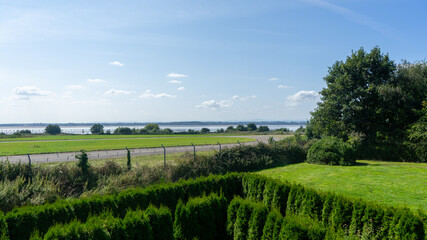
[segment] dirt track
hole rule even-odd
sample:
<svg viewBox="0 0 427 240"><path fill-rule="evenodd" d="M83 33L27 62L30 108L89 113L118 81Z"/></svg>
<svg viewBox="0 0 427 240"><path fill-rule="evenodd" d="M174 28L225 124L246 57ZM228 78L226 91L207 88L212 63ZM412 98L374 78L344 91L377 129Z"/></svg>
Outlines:
<svg viewBox="0 0 427 240"><path fill-rule="evenodd" d="M32 163L62 162L69 161L76 161L75 155L79 152L68 152L64 153L36 154L30 155ZM122 157L126 157L127 152L124 148L123 150L117 150L95 151L87 152L89 159L108 159ZM130 149L132 156L138 156L159 154L163 154L164 149L160 147L161 148L150 148ZM28 155L16 155L14 156L4 156L0 157L0 161L4 161L8 160L12 163L28 163ZM193 151L193 146L181 146L179 147L166 147L165 149L167 154L178 153L182 153L188 151ZM204 151L219 150L220 145L204 145L200 146L195 146L197 152ZM251 136L239 136L244 137L252 138L257 140L261 142L267 143L269 138L272 135L255 135ZM222 144L220 148L225 148L230 147L239 146L239 144ZM244 145L251 145L259 143L257 141L242 143L240 144ZM283 139L283 136L273 136L274 139L277 140Z"/></svg>

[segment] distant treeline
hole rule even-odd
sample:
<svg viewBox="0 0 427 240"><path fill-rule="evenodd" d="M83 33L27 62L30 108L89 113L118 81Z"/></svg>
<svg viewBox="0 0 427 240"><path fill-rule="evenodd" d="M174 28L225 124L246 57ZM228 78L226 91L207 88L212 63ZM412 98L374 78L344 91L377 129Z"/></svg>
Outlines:
<svg viewBox="0 0 427 240"><path fill-rule="evenodd" d="M186 121L184 122L156 122L155 124L161 125L178 126L183 126L196 125L200 126L207 125L246 125L250 123L254 123L258 125L305 125L307 121L246 121L232 121L228 122L218 121ZM72 126L91 126L96 123L35 123L21 124L11 123L9 124L0 124L0 127L18 127L22 128L27 127L45 127L52 124L69 127ZM117 122L113 123L98 123L104 126L125 126L146 125L154 122L134 122L132 123L128 122Z"/></svg>
<svg viewBox="0 0 427 240"><path fill-rule="evenodd" d="M188 129L187 131L174 132L172 129L168 128L161 129L159 125L154 123L145 124L144 128L119 127L112 131L108 129L104 131L104 125L100 124L93 124L90 129L91 134L104 134L108 135L112 134L119 135L144 134L207 134L212 132L209 128L203 128L199 130ZM235 127L233 126L229 126L226 128L221 128L216 130L216 133L222 133L245 132L263 132L263 133L271 131L269 127L264 125L257 126L255 123L250 123L246 125L240 124ZM45 129L44 133L54 135L62 133L61 127L56 124L49 124ZM32 134L31 130L25 129L27 130L20 130L13 133L13 136L29 135ZM275 133L285 133L291 131L287 128L282 128L274 130ZM297 131L299 131L303 129L302 125ZM5 135L4 133L0 133L1 136Z"/></svg>

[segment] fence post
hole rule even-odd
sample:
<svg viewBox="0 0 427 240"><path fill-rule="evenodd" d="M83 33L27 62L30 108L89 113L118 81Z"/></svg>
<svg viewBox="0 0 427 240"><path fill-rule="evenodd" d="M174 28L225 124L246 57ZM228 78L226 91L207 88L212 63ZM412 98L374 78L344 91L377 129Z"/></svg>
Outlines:
<svg viewBox="0 0 427 240"><path fill-rule="evenodd" d="M166 167L166 150L164 146L163 145L162 143L161 145L164 151L164 167Z"/></svg>
<svg viewBox="0 0 427 240"><path fill-rule="evenodd" d="M258 139L255 140L259 143L257 144L260 145L260 143Z"/></svg>
<svg viewBox="0 0 427 240"><path fill-rule="evenodd" d="M239 145L239 148L241 148L241 144L238 139L237 141Z"/></svg>
<svg viewBox="0 0 427 240"><path fill-rule="evenodd" d="M219 152L221 155L221 144L218 142L217 142L219 146Z"/></svg>
<svg viewBox="0 0 427 240"><path fill-rule="evenodd" d="M31 185L32 181L32 174L31 163L31 159L29 154L27 154L29 161L29 163L28 168L29 166L28 171L28 175L29 175L28 177Z"/></svg>
<svg viewBox="0 0 427 240"><path fill-rule="evenodd" d="M194 155L194 162L196 159L196 149L193 143L191 143L193 147Z"/></svg>
<svg viewBox="0 0 427 240"><path fill-rule="evenodd" d="M128 148L126 146L127 154L127 165L128 171L131 170L131 154Z"/></svg>

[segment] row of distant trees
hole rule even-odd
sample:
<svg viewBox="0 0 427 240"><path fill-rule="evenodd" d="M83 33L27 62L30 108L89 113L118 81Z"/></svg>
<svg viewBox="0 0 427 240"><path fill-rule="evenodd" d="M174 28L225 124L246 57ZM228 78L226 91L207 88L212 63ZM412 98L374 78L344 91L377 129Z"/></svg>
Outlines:
<svg viewBox="0 0 427 240"><path fill-rule="evenodd" d="M138 128L120 127L116 128L112 133L111 130L105 130L103 124L93 124L90 129L92 134L104 134L108 135L111 134L120 135L143 134L174 134L173 129L167 128L161 129L158 124L152 123L146 125L142 128L136 129ZM216 133L248 132L269 132L270 130L268 126L258 126L254 123L250 123L246 125L229 126L225 129L223 128L217 129ZM45 129L45 134L55 135L60 134L62 131L59 125L55 124L49 124ZM179 134L206 134L212 131L208 128L202 128L200 131L191 129L189 129L185 132L179 132ZM31 134L31 130L21 130L14 133L14 135L26 135ZM281 132L290 132L290 130L286 128L282 128L274 131Z"/></svg>

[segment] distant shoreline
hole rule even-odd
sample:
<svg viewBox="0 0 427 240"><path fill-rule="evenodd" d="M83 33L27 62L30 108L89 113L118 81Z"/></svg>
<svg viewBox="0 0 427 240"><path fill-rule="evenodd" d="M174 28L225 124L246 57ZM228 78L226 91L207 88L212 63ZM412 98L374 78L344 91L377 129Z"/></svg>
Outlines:
<svg viewBox="0 0 427 240"><path fill-rule="evenodd" d="M306 121L208 121L183 121L181 122L111 122L105 123L101 122L81 123L14 123L0 124L0 127L44 127L50 124L57 124L60 126L68 127L75 126L91 126L97 123L101 124L105 126L126 126L145 125L151 123L155 123L160 125L177 126L187 126L192 125L192 126L196 125L200 126L209 125L240 125L238 124L246 125L249 123L254 123L257 125L306 125Z"/></svg>

